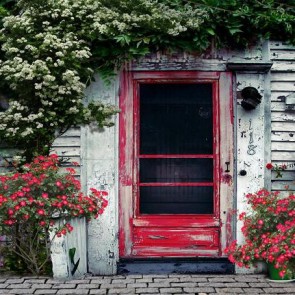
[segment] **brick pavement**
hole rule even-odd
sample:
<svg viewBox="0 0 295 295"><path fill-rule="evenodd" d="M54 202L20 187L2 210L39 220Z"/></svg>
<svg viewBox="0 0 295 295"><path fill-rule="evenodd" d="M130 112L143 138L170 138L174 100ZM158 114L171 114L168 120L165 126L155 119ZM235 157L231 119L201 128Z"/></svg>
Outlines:
<svg viewBox="0 0 295 295"><path fill-rule="evenodd" d="M148 275L104 276L86 276L80 279L64 280L59 280L47 277L6 277L2 275L0 278L0 295L17 294L45 294L76 294L80 295L87 294L123 294L146 295L160 294L164 295L177 294L195 295L228 294L246 294L257 295L266 294L270 295L281 294L295 295L295 282L285 283L276 283L268 281L264 275L200 275L196 274L192 275L175 274L171 275Z"/></svg>

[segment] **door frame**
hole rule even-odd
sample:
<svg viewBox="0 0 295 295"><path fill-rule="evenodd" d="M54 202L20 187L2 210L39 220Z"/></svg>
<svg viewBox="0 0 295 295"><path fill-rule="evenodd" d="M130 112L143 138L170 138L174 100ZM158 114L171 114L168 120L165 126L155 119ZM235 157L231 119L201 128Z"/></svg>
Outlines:
<svg viewBox="0 0 295 295"><path fill-rule="evenodd" d="M177 226L180 218L182 223L186 222L188 226L194 227L202 233L211 228L221 227L218 233L212 230L212 239L216 238L217 233L220 237L220 243L217 251L207 253L203 250L204 256L217 257L221 257L225 256L224 249L228 243L232 240L232 228L231 223L233 200L233 121L232 94L232 76L230 72L173 71L123 71L120 80L120 87L119 104L121 112L119 119L119 252L121 258L136 257L132 252L133 244L133 226L157 226L161 221L161 226ZM193 219L183 215L178 216L172 220L168 220L165 216L154 215L147 218L143 217L132 218L137 215L135 211L136 205L134 200L137 200L137 177L134 156L135 150L134 145L136 136L134 126L138 119L137 108L134 108L135 102L134 96L137 96L138 84L139 82L153 83L151 82L162 83L190 83L195 82L204 83L208 82L213 83L213 100L215 96L215 111L219 112L218 117L221 122L216 122L219 126L215 135L214 144L215 148L214 157L219 154L220 161L217 165L215 178L217 182L215 189L218 195L214 214L213 218L204 216L199 219ZM179 256L186 256L184 253Z"/></svg>

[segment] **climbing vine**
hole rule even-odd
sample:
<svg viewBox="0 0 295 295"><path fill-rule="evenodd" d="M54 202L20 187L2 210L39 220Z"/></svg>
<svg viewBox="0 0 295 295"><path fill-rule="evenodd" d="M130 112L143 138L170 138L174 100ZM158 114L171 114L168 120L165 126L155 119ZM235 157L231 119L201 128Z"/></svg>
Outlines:
<svg viewBox="0 0 295 295"><path fill-rule="evenodd" d="M0 17L2 50L0 54L0 88L9 100L9 108L0 114L0 137L10 144L22 147L29 146L23 154L29 160L36 154L48 154L51 146L55 138L73 126L96 122L99 127L110 126L112 116L117 112L116 107L99 103L85 104L83 100L85 88L92 80L95 72L100 71L104 77L109 76L115 70L120 68L125 61L138 58L153 51L178 49L186 51L201 52L213 45L227 47L239 47L253 44L262 38L273 38L295 43L294 33L295 21L293 0L285 1L263 0L226 0L89 0L0 0Z"/></svg>

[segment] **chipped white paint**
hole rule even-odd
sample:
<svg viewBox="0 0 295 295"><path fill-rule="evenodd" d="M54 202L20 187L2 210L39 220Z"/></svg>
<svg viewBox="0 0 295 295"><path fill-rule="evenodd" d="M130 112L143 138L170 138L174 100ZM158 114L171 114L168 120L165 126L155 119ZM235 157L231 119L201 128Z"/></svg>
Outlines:
<svg viewBox="0 0 295 295"><path fill-rule="evenodd" d="M54 278L61 278L80 277L87 273L87 262L86 243L87 239L86 232L86 223L85 218L73 218L70 222L74 229L71 233L69 233L65 236L55 237L53 232L50 233L50 239L54 239L51 246L51 254L52 266L53 274ZM74 258L75 263L80 259L76 272L72 276L73 265L70 260L69 254L69 250L75 247L76 251ZM56 226L59 226L62 221L63 224L63 221L58 219L56 222Z"/></svg>
<svg viewBox="0 0 295 295"><path fill-rule="evenodd" d="M269 184L270 172L265 169L266 162L270 160L270 108L269 104L270 96L270 78L268 73L251 72L247 73L244 71L238 71L236 74L236 125L236 172L237 176L236 181L236 206L239 213L248 210L245 197L247 193L253 193ZM256 88L262 96L262 102L253 110L244 110L241 105L242 98L240 94L241 90L249 86ZM236 236L238 243L243 243L244 239L241 229L242 223L237 220L236 232ZM263 49L263 56L266 61L268 60L268 48L266 43ZM236 267L236 272L240 273L249 272L253 272L253 268L249 270ZM255 60L252 60L254 65Z"/></svg>
<svg viewBox="0 0 295 295"><path fill-rule="evenodd" d="M118 131L117 133L118 123L115 127L100 129L95 128L91 126L82 127L81 146L82 153L81 158L81 162L83 169L81 176L83 191L88 192L91 187L108 192L107 201L108 199L108 205L104 213L96 220L92 220L88 226L88 269L91 273L104 275L115 274L117 270L118 252L118 194L117 185L118 181L117 170L118 152L117 141ZM117 104L118 88L118 82L115 78L110 85L104 83L98 76L87 90L87 102L99 100L106 103Z"/></svg>
<svg viewBox="0 0 295 295"><path fill-rule="evenodd" d="M272 111L271 115L272 121L272 129L271 146L272 154L271 161L277 165L286 164L288 167L288 172L283 172L283 178L277 178L275 173L272 174L272 190L286 191L291 191L295 189L294 181L295 177L295 140L294 136L295 126L295 109L294 105L295 89L295 46L287 45L280 42L270 42L270 56L274 63L271 74L271 89L272 93L271 100L271 107Z"/></svg>

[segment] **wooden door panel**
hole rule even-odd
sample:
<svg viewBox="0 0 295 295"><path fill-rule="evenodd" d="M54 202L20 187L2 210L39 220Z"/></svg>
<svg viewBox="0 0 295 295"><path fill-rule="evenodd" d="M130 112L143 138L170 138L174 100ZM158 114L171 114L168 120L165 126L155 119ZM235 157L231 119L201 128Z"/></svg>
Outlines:
<svg viewBox="0 0 295 295"><path fill-rule="evenodd" d="M152 256L156 257L163 256L181 256L190 257L202 255L218 255L219 247L219 231L213 228L201 229L179 229L171 228L159 229L139 228L135 228L134 233L134 239L133 254L141 256Z"/></svg>
<svg viewBox="0 0 295 295"><path fill-rule="evenodd" d="M121 112L120 119L120 257L191 257L202 256L217 257L223 255L222 248L227 238L224 233L229 233L228 225L223 222L225 216L232 205L231 196L233 185L221 183L222 163L229 160L232 168L232 114L230 106L220 112L220 106L230 102L231 96L231 75L214 72L125 72L122 77L120 103ZM229 200L228 204L221 203L224 211L220 212L220 188L226 192L225 200ZM225 151L223 146L231 148ZM220 81L227 87L225 90ZM219 101L221 96L223 101Z"/></svg>

